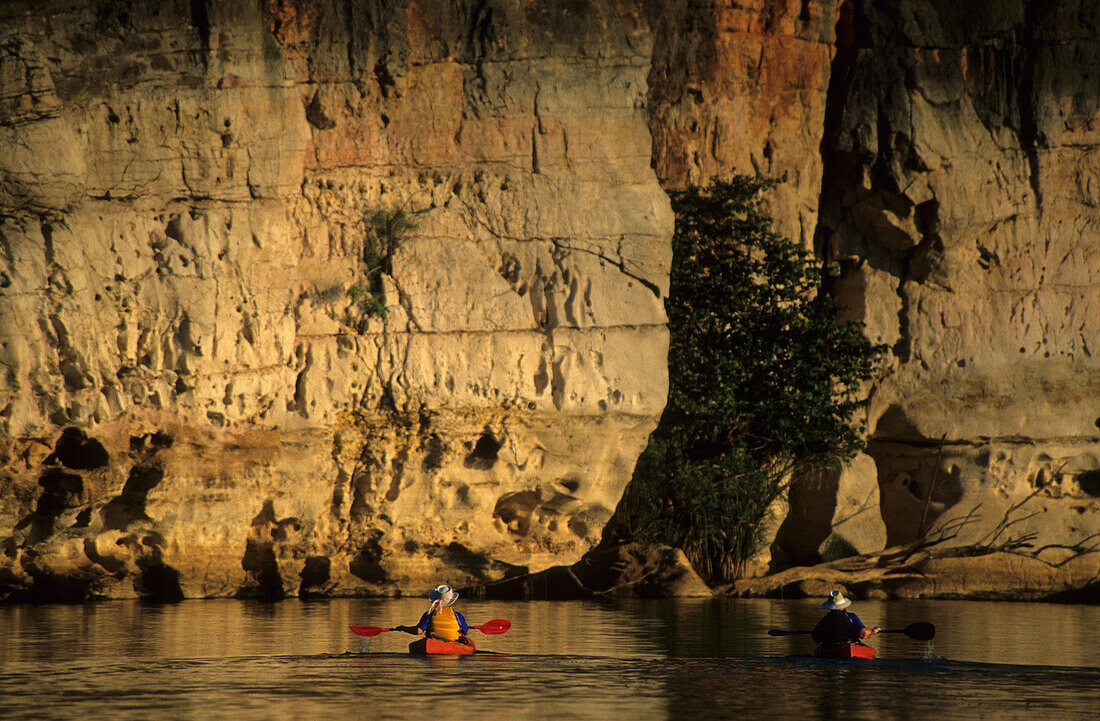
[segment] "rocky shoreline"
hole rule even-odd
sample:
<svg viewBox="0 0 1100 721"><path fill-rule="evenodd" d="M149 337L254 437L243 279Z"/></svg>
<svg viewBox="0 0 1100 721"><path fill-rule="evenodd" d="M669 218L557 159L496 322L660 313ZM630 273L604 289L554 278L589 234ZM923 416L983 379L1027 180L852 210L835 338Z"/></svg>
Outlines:
<svg viewBox="0 0 1100 721"><path fill-rule="evenodd" d="M710 588L691 567L681 551L667 547L632 545L598 550L576 564L463 590L474 598L509 600L567 600L613 598L700 598L725 596L793 599L823 596L834 588L855 599L937 599L999 601L1039 601L1094 604L1100 601L1100 552L1084 552L1053 564L1031 556L1003 551L980 552L975 549L953 549L940 551L912 546L887 549L881 553L804 567L795 567Z"/></svg>

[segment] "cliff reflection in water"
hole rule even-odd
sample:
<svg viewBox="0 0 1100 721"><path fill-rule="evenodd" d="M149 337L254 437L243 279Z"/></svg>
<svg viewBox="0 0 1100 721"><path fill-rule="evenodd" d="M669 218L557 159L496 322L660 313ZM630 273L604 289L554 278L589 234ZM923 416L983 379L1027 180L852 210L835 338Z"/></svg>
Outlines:
<svg viewBox="0 0 1100 721"><path fill-rule="evenodd" d="M0 606L0 681L5 719L211 719L355 718L418 719L444 709L451 719L671 719L726 718L889 719L979 719L996 710L997 719L1077 719L1090 716L1100 698L1096 648L1100 609L1089 606L955 602L863 602L854 607L868 623L897 629L917 620L934 621L940 630L933 647L896 634L875 639L881 661L850 664L805 658L812 644L807 637L767 637L767 628L808 629L821 612L816 601L713 600L611 603L569 602L459 602L471 623L508 617L513 629L501 636L476 635L480 648L508 654L453 658L414 658L405 653L410 635L383 632L364 655L348 624L390 625L413 622L426 605L421 599L347 600L269 604L231 601L194 602L157 606L122 601L84 606Z"/></svg>

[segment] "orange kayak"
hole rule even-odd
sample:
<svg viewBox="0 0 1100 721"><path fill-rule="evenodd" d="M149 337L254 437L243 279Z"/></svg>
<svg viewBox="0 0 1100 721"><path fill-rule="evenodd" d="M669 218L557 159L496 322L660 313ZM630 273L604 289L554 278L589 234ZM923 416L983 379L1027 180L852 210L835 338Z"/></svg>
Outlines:
<svg viewBox="0 0 1100 721"><path fill-rule="evenodd" d="M845 644L834 646L825 646L819 645L812 651L812 656L816 658L843 659L853 659L874 660L876 657L876 653L873 647L859 644Z"/></svg>
<svg viewBox="0 0 1100 721"><path fill-rule="evenodd" d="M471 640L465 643L459 642L449 642L427 637L423 637L409 644L409 653L420 655L462 655L473 654L476 650L476 646Z"/></svg>

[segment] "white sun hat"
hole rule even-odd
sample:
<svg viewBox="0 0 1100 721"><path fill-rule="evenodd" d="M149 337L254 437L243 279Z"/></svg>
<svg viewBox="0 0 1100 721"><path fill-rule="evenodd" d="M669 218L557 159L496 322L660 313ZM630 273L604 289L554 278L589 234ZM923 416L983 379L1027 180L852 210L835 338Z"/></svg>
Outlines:
<svg viewBox="0 0 1100 721"><path fill-rule="evenodd" d="M449 606L455 603L459 596L458 592L454 591L449 585L440 585L431 591L428 596L430 601L439 601L442 606Z"/></svg>
<svg viewBox="0 0 1100 721"><path fill-rule="evenodd" d="M846 608L851 605L851 600L847 598L838 590L833 590L829 592L829 598L823 603L821 607L828 610L837 610Z"/></svg>

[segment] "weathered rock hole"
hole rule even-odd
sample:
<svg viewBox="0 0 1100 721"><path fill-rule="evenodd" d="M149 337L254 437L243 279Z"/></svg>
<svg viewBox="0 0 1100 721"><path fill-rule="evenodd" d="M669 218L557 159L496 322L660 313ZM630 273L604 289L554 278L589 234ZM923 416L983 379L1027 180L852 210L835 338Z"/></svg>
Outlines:
<svg viewBox="0 0 1100 721"><path fill-rule="evenodd" d="M547 367L545 357L540 362L539 368L533 379L535 388L536 394L542 394L548 385L550 380L550 376Z"/></svg>
<svg viewBox="0 0 1100 721"><path fill-rule="evenodd" d="M138 452L155 449L156 450L168 448L173 444L173 438L168 434L161 431L151 432L138 436L131 436L130 441L130 448L131 452ZM177 386L181 381L177 380Z"/></svg>
<svg viewBox="0 0 1100 721"><path fill-rule="evenodd" d="M520 535L525 535L529 532L531 515L540 502L540 497L538 491L523 491L502 496L497 502L494 509L493 516L500 519L511 532Z"/></svg>
<svg viewBox="0 0 1100 721"><path fill-rule="evenodd" d="M580 480L576 479L564 479L559 481L559 484L565 488L571 493L575 493L579 488L581 484Z"/></svg>
<svg viewBox="0 0 1100 721"><path fill-rule="evenodd" d="M166 602L177 602L183 600L185 596L181 588L179 571L161 562L154 562L143 569L142 573L135 581L135 589L141 597L147 600Z"/></svg>
<svg viewBox="0 0 1100 721"><path fill-rule="evenodd" d="M65 508L75 505L84 489L83 478L76 474L68 473L58 468L52 468L47 470L39 477L39 485L44 489L37 502L35 512L43 516L58 516Z"/></svg>
<svg viewBox="0 0 1100 721"><path fill-rule="evenodd" d="M588 525L582 520L575 517L569 519L567 526L573 534L580 538L586 537L588 533Z"/></svg>
<svg viewBox="0 0 1100 721"><path fill-rule="evenodd" d="M87 436L77 428L65 428L55 446L54 455L63 465L69 468L86 470L103 467L109 462L109 455L103 445L98 441Z"/></svg>
<svg viewBox="0 0 1100 721"><path fill-rule="evenodd" d="M253 539L248 539L245 552L241 562L242 568L250 575L252 583L241 588L237 595L241 597L256 597L268 599L277 599L283 596L282 580L273 546L270 542L264 542Z"/></svg>
<svg viewBox="0 0 1100 721"><path fill-rule="evenodd" d="M395 501L399 498L401 489L401 483L404 467L403 463L398 459L392 459L391 464L392 472L390 486L385 496L387 501L391 502Z"/></svg>
<svg viewBox="0 0 1100 721"><path fill-rule="evenodd" d="M443 463L445 445L437 433L432 433L427 440L427 452L422 463L423 470L427 471L439 469Z"/></svg>
<svg viewBox="0 0 1100 721"><path fill-rule="evenodd" d="M1088 471L1078 474L1076 479L1083 492L1093 497L1100 497L1100 471Z"/></svg>
<svg viewBox="0 0 1100 721"><path fill-rule="evenodd" d="M321 556L306 557L300 576L301 580L299 596L309 595L309 589L320 587L327 583L331 576L331 559Z"/></svg>
<svg viewBox="0 0 1100 721"><path fill-rule="evenodd" d="M174 214L166 225L165 228L165 235L170 238L174 239L178 242L182 241L182 230L180 224L180 214Z"/></svg>
<svg viewBox="0 0 1100 721"><path fill-rule="evenodd" d="M467 468L475 468L483 470L489 469L496 463L501 445L490 432L485 432L480 436L471 452L465 459L464 464Z"/></svg>

